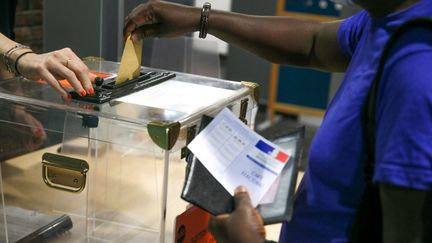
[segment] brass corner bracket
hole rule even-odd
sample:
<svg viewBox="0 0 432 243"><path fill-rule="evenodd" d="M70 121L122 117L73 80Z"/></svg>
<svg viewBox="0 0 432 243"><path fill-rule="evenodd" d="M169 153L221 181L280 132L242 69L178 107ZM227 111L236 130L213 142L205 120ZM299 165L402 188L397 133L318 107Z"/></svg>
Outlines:
<svg viewBox="0 0 432 243"><path fill-rule="evenodd" d="M169 150L173 148L179 136L180 132L180 127L181 127L179 122L156 121L152 121L147 125L147 129L150 136L154 143L164 150Z"/></svg>
<svg viewBox="0 0 432 243"><path fill-rule="evenodd" d="M256 103L258 103L259 99L260 91L260 85L256 83L247 81L241 81L241 84L246 87L247 87L252 90L252 95Z"/></svg>

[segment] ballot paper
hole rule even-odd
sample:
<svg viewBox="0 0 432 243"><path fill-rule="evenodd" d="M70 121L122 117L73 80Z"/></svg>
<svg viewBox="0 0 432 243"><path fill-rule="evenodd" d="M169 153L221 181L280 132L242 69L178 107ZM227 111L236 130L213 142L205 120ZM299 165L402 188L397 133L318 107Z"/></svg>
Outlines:
<svg viewBox="0 0 432 243"><path fill-rule="evenodd" d="M289 152L284 151L280 148L253 131L232 114L232 112L225 108L213 120L188 146L188 147L207 169L223 186L232 196L236 187L242 185L248 189L253 206L257 206L280 173L290 157Z"/></svg>
<svg viewBox="0 0 432 243"><path fill-rule="evenodd" d="M143 40L135 41L134 43L129 35L126 41L121 60L118 74L115 83L117 85L122 83L128 80L132 80L140 75L140 71L142 55Z"/></svg>

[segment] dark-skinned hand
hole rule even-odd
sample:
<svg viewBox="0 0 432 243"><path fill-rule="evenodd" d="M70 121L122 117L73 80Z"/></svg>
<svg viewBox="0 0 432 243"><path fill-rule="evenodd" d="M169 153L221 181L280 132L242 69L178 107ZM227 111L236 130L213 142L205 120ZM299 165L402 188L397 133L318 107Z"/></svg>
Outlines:
<svg viewBox="0 0 432 243"><path fill-rule="evenodd" d="M162 1L150 0L148 3L137 5L125 19L124 36L125 40L130 35L132 35L132 40L135 41L147 37L177 37L192 32L197 31L199 27L201 12L199 8L183 5Z"/></svg>
<svg viewBox="0 0 432 243"><path fill-rule="evenodd" d="M257 210L253 207L248 193L244 187L241 186L236 188L234 197L235 205L234 211L230 214L219 215L211 219L209 223L209 229L218 243L263 243L265 240L265 230L262 219Z"/></svg>

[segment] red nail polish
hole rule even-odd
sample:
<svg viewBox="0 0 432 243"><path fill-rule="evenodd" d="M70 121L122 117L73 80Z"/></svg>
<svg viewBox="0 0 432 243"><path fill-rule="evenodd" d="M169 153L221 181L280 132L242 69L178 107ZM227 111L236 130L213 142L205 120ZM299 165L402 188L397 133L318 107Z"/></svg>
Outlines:
<svg viewBox="0 0 432 243"><path fill-rule="evenodd" d="M35 132L35 135L40 136L42 135L42 131L39 129L38 128Z"/></svg>
<svg viewBox="0 0 432 243"><path fill-rule="evenodd" d="M71 93L70 95L68 92L67 97L67 99L70 99L68 100L72 99Z"/></svg>
<svg viewBox="0 0 432 243"><path fill-rule="evenodd" d="M85 90L82 90L80 94L82 95L80 96L86 96L86 94L87 94Z"/></svg>
<svg viewBox="0 0 432 243"><path fill-rule="evenodd" d="M92 86L90 89L89 87L89 94L93 95L94 94L94 90Z"/></svg>

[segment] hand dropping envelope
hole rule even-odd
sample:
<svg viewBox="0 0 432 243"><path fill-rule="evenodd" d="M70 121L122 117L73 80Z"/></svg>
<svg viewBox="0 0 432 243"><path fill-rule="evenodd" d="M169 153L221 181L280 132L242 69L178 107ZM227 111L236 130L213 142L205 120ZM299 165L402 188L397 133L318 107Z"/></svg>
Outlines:
<svg viewBox="0 0 432 243"><path fill-rule="evenodd" d="M252 205L256 207L263 197L268 191L278 176L289 159L289 152L284 151L274 144L253 131L232 114L228 109L223 109L212 121L188 146L188 147L207 169L224 187L227 191L233 195L235 188L240 185L245 186L248 190L251 197Z"/></svg>
<svg viewBox="0 0 432 243"><path fill-rule="evenodd" d="M128 36L125 45L122 57L120 64L119 71L115 83L117 85L122 83L128 80L132 80L140 75L140 71L142 55L143 40L141 39L140 41L134 42L131 40L131 36Z"/></svg>

